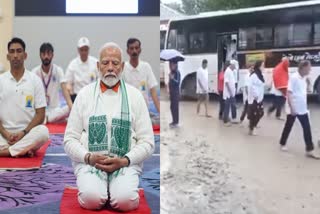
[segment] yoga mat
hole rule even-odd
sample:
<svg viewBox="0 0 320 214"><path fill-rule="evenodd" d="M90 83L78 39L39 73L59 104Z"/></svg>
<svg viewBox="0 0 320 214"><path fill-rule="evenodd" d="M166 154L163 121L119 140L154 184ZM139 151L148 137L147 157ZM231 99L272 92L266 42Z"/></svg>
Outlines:
<svg viewBox="0 0 320 214"><path fill-rule="evenodd" d="M34 169L38 169L41 167L43 159L45 155L45 153L50 143L50 141L49 141L46 143L37 151L35 156L31 158L27 157L16 158L10 157L0 157L0 169L4 169L21 170Z"/></svg>
<svg viewBox="0 0 320 214"><path fill-rule="evenodd" d="M68 187L64 190L60 207L60 214L92 214L96 213L103 214L118 214L121 212L110 211L112 210L106 210L94 211L83 209L79 204L77 197L78 190L76 188ZM137 214L151 214L151 210L149 207L145 198L143 189L140 189L139 192L140 197L140 201L138 209L133 211L127 212L122 212L120 213Z"/></svg>
<svg viewBox="0 0 320 214"><path fill-rule="evenodd" d="M60 134L64 133L67 125L66 123L47 123L46 125L49 130L49 133L52 134Z"/></svg>

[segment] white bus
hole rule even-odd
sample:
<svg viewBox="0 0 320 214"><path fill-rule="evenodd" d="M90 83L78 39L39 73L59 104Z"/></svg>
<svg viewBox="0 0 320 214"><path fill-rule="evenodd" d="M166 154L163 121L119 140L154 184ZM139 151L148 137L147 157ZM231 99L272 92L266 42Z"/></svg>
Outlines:
<svg viewBox="0 0 320 214"><path fill-rule="evenodd" d="M169 66L167 62L161 61L160 62L160 83L164 85L166 85L168 82L168 78L167 76L169 71ZM168 21L163 21L165 22L160 22L160 52L164 49L165 45L165 41L168 28Z"/></svg>
<svg viewBox="0 0 320 214"><path fill-rule="evenodd" d="M201 66L201 62L204 58L208 60L209 79L209 87L210 93L217 93L218 70L220 71L224 62L230 59L231 55L235 52L239 63L239 87L243 86L244 73L250 64L257 60L264 60L266 68L264 74L268 86L271 86L273 68L280 62L283 56L287 56L290 61L290 73L297 71L297 64L301 59L306 59L310 60L313 66L309 77L313 88L313 94L320 94L320 0L314 0L294 3L281 4L268 6L224 11L210 12L192 16L175 19L169 22L168 30L165 47L167 49L176 49L183 53L186 57L185 61L179 63L179 69L181 73L181 93L185 96L195 97L196 89L196 70Z"/></svg>

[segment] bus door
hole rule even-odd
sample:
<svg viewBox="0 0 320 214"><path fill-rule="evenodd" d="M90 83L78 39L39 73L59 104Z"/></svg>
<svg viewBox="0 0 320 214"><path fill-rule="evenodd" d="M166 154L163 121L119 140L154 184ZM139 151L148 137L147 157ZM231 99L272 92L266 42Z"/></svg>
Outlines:
<svg viewBox="0 0 320 214"><path fill-rule="evenodd" d="M218 61L218 68L220 72L223 68L226 62L226 61L230 61L232 58L233 54L236 54L237 50L237 41L238 43L237 37L237 33L232 33L225 33L219 34L217 35Z"/></svg>

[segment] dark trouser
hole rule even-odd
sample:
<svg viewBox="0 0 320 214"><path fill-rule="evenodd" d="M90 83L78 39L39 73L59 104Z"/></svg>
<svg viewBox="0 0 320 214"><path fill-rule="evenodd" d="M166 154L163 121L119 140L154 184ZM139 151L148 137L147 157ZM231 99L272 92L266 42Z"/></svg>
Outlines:
<svg viewBox="0 0 320 214"><path fill-rule="evenodd" d="M276 117L280 117L281 116L281 112L284 105L286 101L286 98L283 96L281 96L275 95L273 99L273 101L272 105L268 110L269 115L271 113L275 110L276 110Z"/></svg>
<svg viewBox="0 0 320 214"><path fill-rule="evenodd" d="M71 95L71 97L72 102L73 104L76 98L77 94L75 94Z"/></svg>
<svg viewBox="0 0 320 214"><path fill-rule="evenodd" d="M223 118L224 106L223 92L221 90L219 93L219 105L220 103L219 112L219 119L222 119Z"/></svg>
<svg viewBox="0 0 320 214"><path fill-rule="evenodd" d="M179 122L179 102L180 96L179 92L172 92L174 93L170 93L170 108L172 116L172 121L173 119L172 123L174 124L178 124Z"/></svg>
<svg viewBox="0 0 320 214"><path fill-rule="evenodd" d="M262 117L263 117L264 113L263 103L262 102L258 103L259 102L255 101L253 103L248 105L248 113L249 125L249 129L252 130L256 127Z"/></svg>
<svg viewBox="0 0 320 214"><path fill-rule="evenodd" d="M244 105L244 106L240 119L241 122L244 120L246 115L247 115L248 109L248 101L246 101Z"/></svg>
<svg viewBox="0 0 320 214"><path fill-rule="evenodd" d="M230 122L228 121L230 120L229 117L230 110L231 108L232 119L236 119L236 102L235 97L230 97L232 98L226 98L228 99L224 100L224 116L223 114L224 123Z"/></svg>
<svg viewBox="0 0 320 214"><path fill-rule="evenodd" d="M284 146L286 143L290 133L295 121L296 117L298 118L303 129L303 133L306 146L306 151L311 151L315 148L314 147L312 140L311 128L310 125L309 118L308 114L298 115L292 115L288 114L287 117L285 125L281 136L280 143L280 144Z"/></svg>

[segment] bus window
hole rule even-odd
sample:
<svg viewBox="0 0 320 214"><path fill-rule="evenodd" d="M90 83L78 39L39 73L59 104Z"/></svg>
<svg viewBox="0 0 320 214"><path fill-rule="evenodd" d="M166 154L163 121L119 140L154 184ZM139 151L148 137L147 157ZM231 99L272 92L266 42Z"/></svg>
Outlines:
<svg viewBox="0 0 320 214"><path fill-rule="evenodd" d="M275 29L274 38L274 45L277 47L284 47L289 46L289 40L293 38L290 38L289 35L289 26L287 25L277 25L279 26L275 26L274 31Z"/></svg>
<svg viewBox="0 0 320 214"><path fill-rule="evenodd" d="M259 27L257 28L256 29L256 47L257 49L262 48L268 48L272 47L272 28L270 27Z"/></svg>
<svg viewBox="0 0 320 214"><path fill-rule="evenodd" d="M167 48L170 49L176 49L177 45L177 30L175 29L173 29L169 31L168 41Z"/></svg>
<svg viewBox="0 0 320 214"><path fill-rule="evenodd" d="M291 45L309 45L310 43L310 39L312 28L312 27L311 23L304 23L302 24L293 24L293 28L292 32L293 36L292 35L293 40L291 41Z"/></svg>
<svg viewBox="0 0 320 214"><path fill-rule="evenodd" d="M209 46L209 51L211 52L215 52L213 53L217 52L217 36L216 32L212 31L210 32L209 33L209 40L208 38L209 42L208 40Z"/></svg>
<svg viewBox="0 0 320 214"><path fill-rule="evenodd" d="M315 22L314 29L314 44L320 44L320 22L316 23Z"/></svg>
<svg viewBox="0 0 320 214"><path fill-rule="evenodd" d="M309 23L301 23L303 24L298 23L300 24L280 25L276 26L275 29L275 46L279 47L298 46L305 45L309 45L310 43L311 28L311 24Z"/></svg>
<svg viewBox="0 0 320 214"><path fill-rule="evenodd" d="M256 45L256 28L252 27L253 28L240 28L239 31L239 49L254 49Z"/></svg>
<svg viewBox="0 0 320 214"><path fill-rule="evenodd" d="M183 34L178 34L177 39L177 50L184 54L186 51L186 44L185 35Z"/></svg>
<svg viewBox="0 0 320 214"><path fill-rule="evenodd" d="M166 31L160 31L160 50L163 50L165 45L165 41Z"/></svg>
<svg viewBox="0 0 320 214"><path fill-rule="evenodd" d="M203 52L206 46L205 41L205 33L203 32L196 32L194 33L190 33L189 36L189 49L190 53L198 53Z"/></svg>

